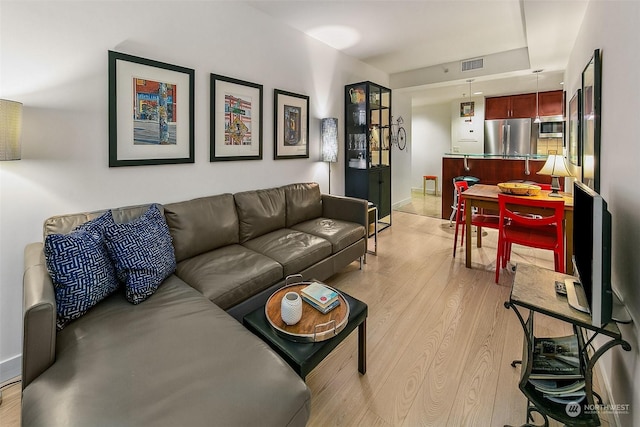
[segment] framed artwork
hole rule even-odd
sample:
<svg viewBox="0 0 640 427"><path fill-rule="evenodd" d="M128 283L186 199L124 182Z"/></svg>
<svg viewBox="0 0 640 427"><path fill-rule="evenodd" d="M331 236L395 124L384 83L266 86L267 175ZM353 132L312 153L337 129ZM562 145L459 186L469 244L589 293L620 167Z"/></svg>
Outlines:
<svg viewBox="0 0 640 427"><path fill-rule="evenodd" d="M568 108L568 120L569 118L567 137L567 157L570 163L576 166L582 166L582 136L581 132L582 104L582 92L579 88L571 99Z"/></svg>
<svg viewBox="0 0 640 427"><path fill-rule="evenodd" d="M600 132L601 98L601 52L597 48L586 66L582 74L582 121L581 125L582 141L582 182L597 192L600 192L600 157L601 147Z"/></svg>
<svg viewBox="0 0 640 427"><path fill-rule="evenodd" d="M275 89L274 92L274 159L303 158L309 158L309 96L296 94Z"/></svg>
<svg viewBox="0 0 640 427"><path fill-rule="evenodd" d="M460 103L460 117L473 117L474 115L474 103L475 102L472 101L468 102L464 102Z"/></svg>
<svg viewBox="0 0 640 427"><path fill-rule="evenodd" d="M194 163L194 70L113 51L109 51L109 167L189 163Z"/></svg>
<svg viewBox="0 0 640 427"><path fill-rule="evenodd" d="M262 160L262 148L263 86L253 83L213 74L211 74L210 117L210 161L249 160Z"/></svg>

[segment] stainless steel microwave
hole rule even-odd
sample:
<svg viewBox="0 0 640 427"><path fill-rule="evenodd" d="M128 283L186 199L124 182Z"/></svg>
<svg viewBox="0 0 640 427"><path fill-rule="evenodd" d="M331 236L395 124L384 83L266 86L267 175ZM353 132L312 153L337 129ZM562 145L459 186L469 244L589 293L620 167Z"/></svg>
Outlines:
<svg viewBox="0 0 640 427"><path fill-rule="evenodd" d="M538 133L538 138L562 138L564 133L564 120L562 116L551 116L549 117L541 117L541 122L537 125L539 126Z"/></svg>

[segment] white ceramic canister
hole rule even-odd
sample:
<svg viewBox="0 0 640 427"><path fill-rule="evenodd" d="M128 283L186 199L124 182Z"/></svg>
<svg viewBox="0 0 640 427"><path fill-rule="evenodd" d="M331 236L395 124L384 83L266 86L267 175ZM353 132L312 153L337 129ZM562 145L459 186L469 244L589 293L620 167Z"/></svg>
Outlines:
<svg viewBox="0 0 640 427"><path fill-rule="evenodd" d="M287 292L282 299L281 306L281 316L283 321L288 325L293 325L299 322L302 316L302 300L299 294L295 292Z"/></svg>

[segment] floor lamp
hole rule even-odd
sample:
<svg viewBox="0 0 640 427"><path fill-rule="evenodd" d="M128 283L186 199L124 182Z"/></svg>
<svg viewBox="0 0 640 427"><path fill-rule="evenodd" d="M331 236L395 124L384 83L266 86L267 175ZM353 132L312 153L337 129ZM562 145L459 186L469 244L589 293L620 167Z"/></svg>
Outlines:
<svg viewBox="0 0 640 427"><path fill-rule="evenodd" d="M330 188L331 172L331 163L337 162L338 152L338 137L337 132L338 122L338 118L323 118L321 122L322 158L322 161L328 162L329 168L329 189L328 193L331 194Z"/></svg>
<svg viewBox="0 0 640 427"><path fill-rule="evenodd" d="M2 99L0 99L0 161L11 160L21 160L21 141L22 119L22 104L18 102ZM2 391L0 388L0 405L2 402ZM7 386L16 382L5 384Z"/></svg>
<svg viewBox="0 0 640 427"><path fill-rule="evenodd" d="M22 104L18 102L0 99L0 161L11 160L19 160L21 157L21 144L22 112Z"/></svg>

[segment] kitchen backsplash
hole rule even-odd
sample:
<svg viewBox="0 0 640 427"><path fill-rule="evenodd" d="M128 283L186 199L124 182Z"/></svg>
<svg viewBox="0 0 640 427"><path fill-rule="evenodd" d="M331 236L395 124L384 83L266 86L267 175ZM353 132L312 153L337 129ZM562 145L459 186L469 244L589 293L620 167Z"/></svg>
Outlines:
<svg viewBox="0 0 640 427"><path fill-rule="evenodd" d="M563 138L539 138L537 142L537 155L548 155L550 151L554 151L557 153L562 153L563 147Z"/></svg>

